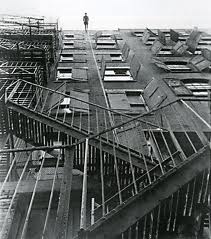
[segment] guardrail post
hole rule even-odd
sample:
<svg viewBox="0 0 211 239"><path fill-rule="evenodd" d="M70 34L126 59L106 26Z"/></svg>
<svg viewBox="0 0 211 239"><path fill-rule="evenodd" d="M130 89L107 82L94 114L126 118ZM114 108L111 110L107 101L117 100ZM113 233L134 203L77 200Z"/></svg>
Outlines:
<svg viewBox="0 0 211 239"><path fill-rule="evenodd" d="M86 213L87 197L87 167L88 159L89 149L88 138L86 138L85 145L85 151L84 162L84 166L83 183L82 193L81 210L80 226L80 230L85 230L86 228Z"/></svg>

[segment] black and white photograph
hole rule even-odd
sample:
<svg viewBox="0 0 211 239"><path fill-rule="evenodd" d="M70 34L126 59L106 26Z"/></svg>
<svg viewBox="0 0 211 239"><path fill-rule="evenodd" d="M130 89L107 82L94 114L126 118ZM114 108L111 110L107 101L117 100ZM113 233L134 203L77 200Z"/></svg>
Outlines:
<svg viewBox="0 0 211 239"><path fill-rule="evenodd" d="M1 0L0 11L0 239L211 239L211 4L210 0L176 0L108 0L104 1L90 0Z"/></svg>

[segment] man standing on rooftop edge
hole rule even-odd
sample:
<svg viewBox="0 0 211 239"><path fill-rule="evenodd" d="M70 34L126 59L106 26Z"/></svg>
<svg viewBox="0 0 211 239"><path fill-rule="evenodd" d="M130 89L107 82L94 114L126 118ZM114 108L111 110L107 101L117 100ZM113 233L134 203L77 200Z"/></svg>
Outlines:
<svg viewBox="0 0 211 239"><path fill-rule="evenodd" d="M89 17L87 15L87 14L86 12L83 18L83 20L85 27L85 28L86 33L88 29L88 25Z"/></svg>

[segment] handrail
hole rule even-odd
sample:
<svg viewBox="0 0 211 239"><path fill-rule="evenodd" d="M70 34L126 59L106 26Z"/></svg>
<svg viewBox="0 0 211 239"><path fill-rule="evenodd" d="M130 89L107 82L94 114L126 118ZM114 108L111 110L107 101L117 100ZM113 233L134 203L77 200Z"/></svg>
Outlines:
<svg viewBox="0 0 211 239"><path fill-rule="evenodd" d="M84 163L83 180L82 194L81 205L81 212L80 229L86 229L86 216L87 200L87 167L89 155L89 145L88 143L89 139L87 138L86 137L85 149Z"/></svg>
<svg viewBox="0 0 211 239"><path fill-rule="evenodd" d="M203 151L210 147L209 146L208 144L207 144L195 153L190 156L184 161L172 167L169 171L157 178L153 181L151 183L147 183L146 187L144 187L141 189L139 189L138 193L135 193L135 195L136 195L149 186L157 183L161 178L165 177L166 174L168 174L179 167L183 166L186 162L187 163L197 155L200 153L205 152ZM104 201L104 205L102 204L97 206L94 210L94 212L105 206L105 204L110 202L116 197L118 197L118 194L128 190L132 187L134 186L134 182L132 182L122 189L121 188L120 192L116 193L111 197ZM159 164L156 165L156 166L151 169L147 172L143 174L139 177L136 180L136 182L140 181L143 178L147 177L147 173L150 173L154 171L158 166L159 168ZM134 195L127 197L122 204L118 204L120 205L124 204L127 201L134 196ZM108 214L113 211L112 209L114 209L118 207L119 206L114 206L107 214ZM95 223L101 219L103 218L101 216ZM93 225L89 226L92 227L92 226ZM104 216L105 218L105 215Z"/></svg>
<svg viewBox="0 0 211 239"><path fill-rule="evenodd" d="M135 180L137 182L141 179L147 177L147 174L149 174L155 171L157 171L155 170L161 166L158 164L156 165L151 169L147 171L147 172L143 174ZM119 193L120 193L126 190L126 189L130 189L129 188L134 186L134 182L132 182L129 184L118 192L118 193L115 194L104 202L104 204L108 202L113 198L117 197ZM162 164L165 164L166 160L167 162L169 158L172 158L170 157L168 158L164 161L163 160ZM173 154L175 155L179 153L181 152L178 151ZM149 185L158 180L158 177L156 180L150 183L149 184ZM177 167L178 166L173 166L171 170ZM94 210L96 210L102 206L104 205L101 205ZM164 174L159 177L159 178L165 175L166 174Z"/></svg>
<svg viewBox="0 0 211 239"><path fill-rule="evenodd" d="M39 150L43 151L48 150L61 149L70 148L74 147L72 146L80 143L76 143L71 145L70 144L64 145L47 146L32 147L22 148L18 148L10 149L0 150L0 154L8 153L23 152L37 151Z"/></svg>
<svg viewBox="0 0 211 239"><path fill-rule="evenodd" d="M142 114L135 117L125 114L109 108L106 108L102 106L98 105L94 103L85 101L69 95L62 92L59 92L55 90L33 83L23 80L20 81L27 83L36 87L38 87L51 92L54 93L56 93L72 99L82 102L89 105L94 106L98 108L102 109L106 111L112 112L112 113L124 116L131 119L130 120L126 121L125 121L123 125L134 121L137 120L143 123L145 123L154 127L158 127L158 125L156 125L150 122L140 119L141 117L149 115L154 112L159 110L160 109L164 108L180 100L178 99L177 99L163 106L157 107L159 108L154 109ZM167 131L169 130L163 127L159 126L160 129L167 130ZM6 90L11 87L9 85L6 89ZM112 127L116 128L115 126Z"/></svg>

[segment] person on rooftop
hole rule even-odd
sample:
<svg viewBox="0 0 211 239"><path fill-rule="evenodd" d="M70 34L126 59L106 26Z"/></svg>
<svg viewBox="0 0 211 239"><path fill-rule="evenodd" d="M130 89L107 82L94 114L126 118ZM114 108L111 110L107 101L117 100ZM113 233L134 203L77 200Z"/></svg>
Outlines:
<svg viewBox="0 0 211 239"><path fill-rule="evenodd" d="M88 18L87 13L86 12L84 16L83 17L83 21L85 26L85 30L87 33L88 28L89 16Z"/></svg>

